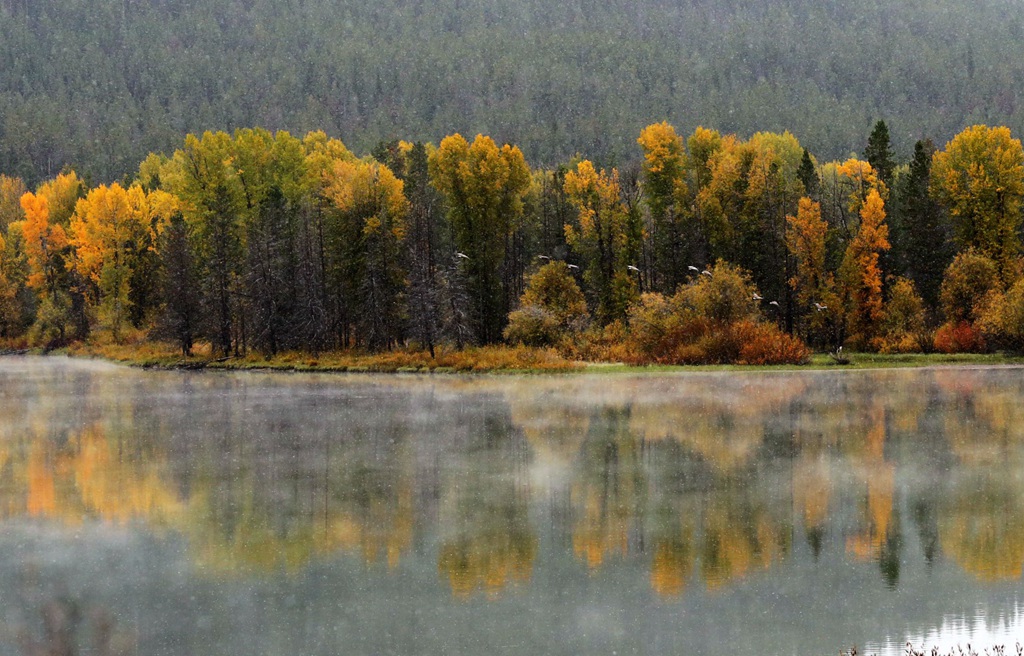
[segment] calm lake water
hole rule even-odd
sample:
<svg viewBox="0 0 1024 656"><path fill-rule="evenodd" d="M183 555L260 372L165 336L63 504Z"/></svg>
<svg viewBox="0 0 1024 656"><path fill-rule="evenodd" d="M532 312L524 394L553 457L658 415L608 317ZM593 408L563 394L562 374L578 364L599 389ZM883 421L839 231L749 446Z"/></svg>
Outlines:
<svg viewBox="0 0 1024 656"><path fill-rule="evenodd" d="M57 358L0 358L0 654L444 654L496 656L502 654L832 654L856 644L862 653L901 653L904 643L1010 645L1024 634L1024 368L634 376L496 377L245 374L152 372Z"/></svg>

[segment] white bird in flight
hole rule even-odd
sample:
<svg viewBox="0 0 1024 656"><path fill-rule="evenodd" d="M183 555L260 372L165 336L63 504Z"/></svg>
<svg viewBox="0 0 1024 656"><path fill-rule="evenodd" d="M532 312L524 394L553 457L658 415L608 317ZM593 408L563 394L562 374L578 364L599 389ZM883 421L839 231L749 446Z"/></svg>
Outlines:
<svg viewBox="0 0 1024 656"><path fill-rule="evenodd" d="M814 305L817 311L820 312L828 308L826 307L828 306L815 302Z"/></svg>
<svg viewBox="0 0 1024 656"><path fill-rule="evenodd" d="M763 297L756 293L754 293L752 297L753 300L758 301L763 300Z"/></svg>
<svg viewBox="0 0 1024 656"><path fill-rule="evenodd" d="M567 267L570 269L575 270L579 268L577 265L571 264L567 264Z"/></svg>
<svg viewBox="0 0 1024 656"><path fill-rule="evenodd" d="M459 258L468 259L466 260L470 259L469 256L464 253L457 251L456 251L455 255Z"/></svg>
<svg viewBox="0 0 1024 656"><path fill-rule="evenodd" d="M780 307L778 302L773 300L769 302L769 305L774 305L772 306Z"/></svg>
<svg viewBox="0 0 1024 656"><path fill-rule="evenodd" d="M688 265L688 270L698 272L700 271L698 267L692 265Z"/></svg>
<svg viewBox="0 0 1024 656"><path fill-rule="evenodd" d="M627 267L626 268L631 271L638 272L638 274L640 270L635 266L633 265L627 265Z"/></svg>
<svg viewBox="0 0 1024 656"><path fill-rule="evenodd" d="M701 275L705 275L709 277L712 277L712 273L708 270L706 269L702 271L701 270Z"/></svg>

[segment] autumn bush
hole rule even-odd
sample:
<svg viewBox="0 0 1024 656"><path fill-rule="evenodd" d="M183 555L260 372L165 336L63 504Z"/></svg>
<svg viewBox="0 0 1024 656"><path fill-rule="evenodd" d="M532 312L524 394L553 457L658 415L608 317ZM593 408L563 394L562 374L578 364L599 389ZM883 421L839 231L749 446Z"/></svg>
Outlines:
<svg viewBox="0 0 1024 656"><path fill-rule="evenodd" d="M810 349L800 340L782 331L774 324L745 322L738 325L734 331L740 336L740 348L738 362L742 364L754 365L805 364L810 360Z"/></svg>
<svg viewBox="0 0 1024 656"><path fill-rule="evenodd" d="M556 344L563 333L563 328L555 315L542 307L534 306L525 306L509 314L509 323L504 332L505 339L512 344L520 344L528 346L547 346Z"/></svg>
<svg viewBox="0 0 1024 656"><path fill-rule="evenodd" d="M602 328L593 326L573 340L565 340L559 345L559 350L564 356L575 360L597 362L623 362L630 363L638 360L633 353L627 326L622 320L616 320Z"/></svg>
<svg viewBox="0 0 1024 656"><path fill-rule="evenodd" d="M759 364L802 363L808 361L809 351L801 341L784 334L775 325L762 322L755 299L756 288L742 269L720 261L710 272L712 276L702 276L696 281L680 288L674 296L668 298L659 294L645 294L629 313L629 338L628 361L637 364L655 363L666 364L716 364L739 363Z"/></svg>
<svg viewBox="0 0 1024 656"><path fill-rule="evenodd" d="M674 305L682 311L708 320L714 323L727 324L745 320L756 320L760 317L759 302L753 298L757 291L749 274L739 267L720 260L709 270L710 276L701 275L693 283L680 287L673 299Z"/></svg>
<svg viewBox="0 0 1024 656"><path fill-rule="evenodd" d="M911 280L900 277L890 287L879 334L872 342L872 348L882 353L910 353L930 350L932 340L926 327L924 303Z"/></svg>
<svg viewBox="0 0 1024 656"><path fill-rule="evenodd" d="M678 352L680 346L693 344L709 332L710 325L707 320L697 316L694 312L677 302L678 298L667 298L660 294L648 293L641 296L640 302L631 307L628 313L629 337L629 361L636 363L686 363L679 361Z"/></svg>
<svg viewBox="0 0 1024 656"><path fill-rule="evenodd" d="M936 330L933 346L936 350L944 353L983 352L993 343L997 343L1003 330L1001 309L1004 305L1003 285L997 264L992 258L973 248L969 248L956 256L945 272L940 291L940 306L946 322Z"/></svg>
<svg viewBox="0 0 1024 656"><path fill-rule="evenodd" d="M935 350L944 353L971 353L984 352L986 348L986 343L982 332L965 320L955 323L949 322L940 326L935 335L934 342Z"/></svg>
<svg viewBox="0 0 1024 656"><path fill-rule="evenodd" d="M589 318L585 298L565 263L557 261L546 264L530 277L526 288L520 300L521 308L509 314L509 323L504 332L505 339L510 343L531 346L555 346L568 336L578 333L584 328Z"/></svg>
<svg viewBox="0 0 1024 656"><path fill-rule="evenodd" d="M1019 280L1005 293L991 293L976 325L989 343L1013 351L1024 351L1024 280Z"/></svg>
<svg viewBox="0 0 1024 656"><path fill-rule="evenodd" d="M946 321L955 326L965 321L972 324L979 319L991 294L1000 291L1001 285L997 263L986 255L972 248L960 253L946 269L940 291L940 306Z"/></svg>

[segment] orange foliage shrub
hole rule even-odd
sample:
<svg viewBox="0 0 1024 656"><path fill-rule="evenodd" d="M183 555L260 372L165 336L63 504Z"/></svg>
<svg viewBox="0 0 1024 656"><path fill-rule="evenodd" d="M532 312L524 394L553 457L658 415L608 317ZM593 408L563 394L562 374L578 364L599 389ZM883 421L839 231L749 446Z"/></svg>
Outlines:
<svg viewBox="0 0 1024 656"><path fill-rule="evenodd" d="M559 346L559 350L564 357L583 361L602 362L620 362L633 363L638 360L633 353L625 324L617 319L603 328L595 328L583 333L575 340L563 340Z"/></svg>
<svg viewBox="0 0 1024 656"><path fill-rule="evenodd" d="M450 367L457 371L533 370L546 370L550 371L571 369L580 365L563 359L554 348L534 348L523 346L508 347L504 346L484 346L438 355L437 360L438 365Z"/></svg>
<svg viewBox="0 0 1024 656"><path fill-rule="evenodd" d="M633 364L675 364L679 365L740 364L760 365L777 364L803 364L809 361L810 351L802 341L783 332L773 324L753 322L748 320L725 324L711 322L702 318L688 318L669 323L664 330L634 333L626 361Z"/></svg>
<svg viewBox="0 0 1024 656"><path fill-rule="evenodd" d="M957 323L945 323L936 331L934 345L936 350L943 353L982 352L986 351L986 344L982 332L966 321L961 321Z"/></svg>
<svg viewBox="0 0 1024 656"><path fill-rule="evenodd" d="M781 331L774 324L764 324L744 323L737 326L736 332L741 335L741 346L738 360L741 364L758 365L791 364L806 364L810 357L810 349L800 340Z"/></svg>
<svg viewBox="0 0 1024 656"><path fill-rule="evenodd" d="M629 312L630 337L626 362L637 364L720 364L743 363L755 364L804 363L809 359L809 349L799 340L784 334L773 324L763 323L760 319L755 298L756 290L744 271L720 261L713 268L713 274L681 288L673 297L667 298L659 294L645 294Z"/></svg>

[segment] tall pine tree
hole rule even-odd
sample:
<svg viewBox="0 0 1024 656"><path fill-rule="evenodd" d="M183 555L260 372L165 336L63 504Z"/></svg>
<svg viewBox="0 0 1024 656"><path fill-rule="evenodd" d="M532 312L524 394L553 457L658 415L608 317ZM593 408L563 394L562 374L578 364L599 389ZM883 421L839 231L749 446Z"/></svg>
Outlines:
<svg viewBox="0 0 1024 656"><path fill-rule="evenodd" d="M914 156L905 175L901 175L894 188L893 247L893 262L899 272L914 281L916 287L927 304L934 307L937 302L944 271L952 258L949 237L948 217L941 206L929 195L929 184L932 158L936 146L929 140L922 140L915 144Z"/></svg>
<svg viewBox="0 0 1024 656"><path fill-rule="evenodd" d="M887 187L891 187L895 167L894 154L891 148L889 130L884 120L878 120L875 125L869 137L867 145L864 151L864 156L878 174Z"/></svg>

